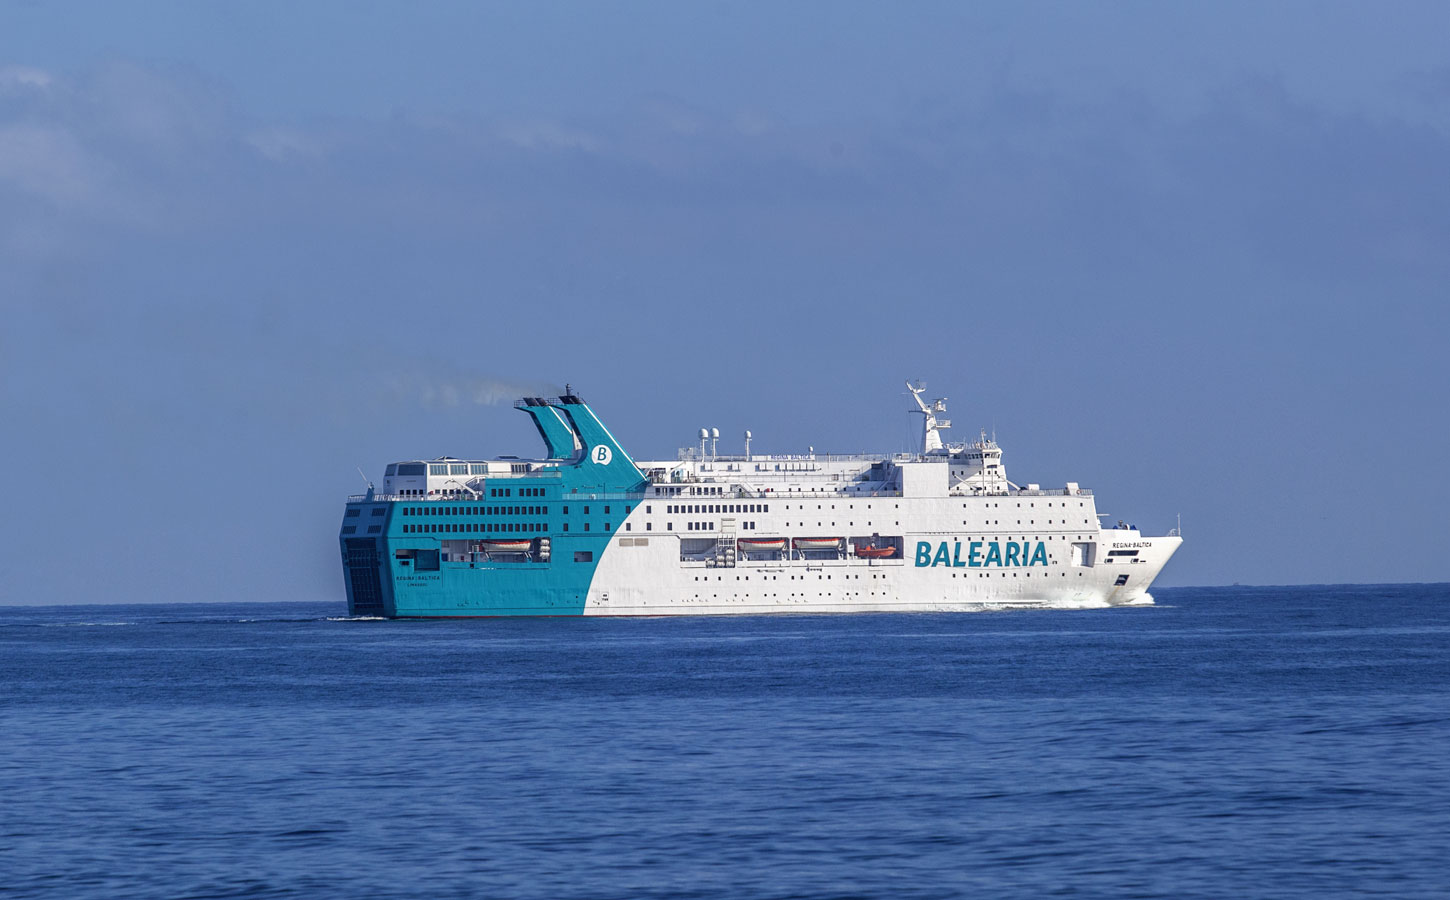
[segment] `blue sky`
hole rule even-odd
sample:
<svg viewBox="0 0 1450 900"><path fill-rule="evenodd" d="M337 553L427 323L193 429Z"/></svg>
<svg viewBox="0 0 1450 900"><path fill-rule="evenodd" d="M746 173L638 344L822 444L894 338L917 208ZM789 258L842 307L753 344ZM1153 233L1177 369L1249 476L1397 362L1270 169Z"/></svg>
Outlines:
<svg viewBox="0 0 1450 900"><path fill-rule="evenodd" d="M568 4L392 3L104 4L29 2L0 7L0 455L11 478L1 603L342 598L335 537L342 499L394 458L532 452L536 441L524 417L495 400L573 382L637 457L671 456L702 425L754 430L756 451L902 449L911 432L901 380L920 377L950 401L957 440L995 428L1015 480L1095 487L1101 511L1164 532L1180 513L1188 540L1163 584L1450 581L1446 526L1450 311L1450 8L1439 4Z"/></svg>

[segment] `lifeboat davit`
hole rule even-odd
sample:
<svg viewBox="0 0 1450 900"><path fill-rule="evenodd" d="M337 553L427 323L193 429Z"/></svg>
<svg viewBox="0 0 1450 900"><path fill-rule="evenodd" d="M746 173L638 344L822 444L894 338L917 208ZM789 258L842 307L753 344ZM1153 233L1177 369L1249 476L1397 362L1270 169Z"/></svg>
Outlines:
<svg viewBox="0 0 1450 900"><path fill-rule="evenodd" d="M480 542L481 549L488 552L528 552L533 542L528 539L515 539L513 540L487 540Z"/></svg>
<svg viewBox="0 0 1450 900"><path fill-rule="evenodd" d="M857 557L869 559L880 559L893 557L896 552L895 547L882 547L871 546L867 547L857 547L855 553Z"/></svg>
<svg viewBox="0 0 1450 900"><path fill-rule="evenodd" d="M737 540L740 551L780 551L785 548L786 538L743 538Z"/></svg>
<svg viewBox="0 0 1450 900"><path fill-rule="evenodd" d="M818 537L816 538L795 538L794 545L797 550L839 550L842 538L834 537Z"/></svg>

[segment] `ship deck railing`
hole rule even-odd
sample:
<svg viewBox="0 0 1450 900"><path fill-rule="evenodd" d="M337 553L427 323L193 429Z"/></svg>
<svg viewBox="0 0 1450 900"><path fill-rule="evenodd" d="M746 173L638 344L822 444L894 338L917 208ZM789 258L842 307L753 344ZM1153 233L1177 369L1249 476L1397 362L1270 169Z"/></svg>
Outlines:
<svg viewBox="0 0 1450 900"><path fill-rule="evenodd" d="M1054 489L1021 489L1008 491L1006 495L1013 496L1075 496L1092 497L1094 492L1090 489L1073 489L1058 488Z"/></svg>
<svg viewBox="0 0 1450 900"><path fill-rule="evenodd" d="M580 492L557 495L546 499L557 501L607 501L636 502L647 501L716 502L727 500L776 500L833 498L842 499L899 498L903 493L899 490L831 490L805 491L750 489L739 488L716 495L702 495L655 493L650 488L685 487L676 483L660 483L638 492ZM438 502L443 503L496 502L497 498L474 497L465 494L452 496L436 495L424 496L375 493L371 496L364 494L347 496L348 503L377 502ZM1051 497L1066 496L1093 497L1091 489L1022 489L999 492L950 494L947 499L983 496ZM709 482L691 482L692 486Z"/></svg>

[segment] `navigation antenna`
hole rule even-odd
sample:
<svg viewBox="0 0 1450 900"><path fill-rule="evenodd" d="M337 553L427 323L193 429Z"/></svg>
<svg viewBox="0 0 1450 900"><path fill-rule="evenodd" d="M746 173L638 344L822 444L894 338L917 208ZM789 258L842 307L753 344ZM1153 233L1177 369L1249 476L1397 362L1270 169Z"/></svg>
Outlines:
<svg viewBox="0 0 1450 900"><path fill-rule="evenodd" d="M360 466L355 467L367 486L367 494L370 498L374 493L374 485L367 477Z"/></svg>
<svg viewBox="0 0 1450 900"><path fill-rule="evenodd" d="M943 453L944 447L939 431L951 427L950 420L937 418L936 413L945 413L947 397L937 398L929 405L920 398L925 389L924 382L919 380L914 387L910 381L905 382L918 408L908 412L922 414L924 418L923 425L922 454Z"/></svg>

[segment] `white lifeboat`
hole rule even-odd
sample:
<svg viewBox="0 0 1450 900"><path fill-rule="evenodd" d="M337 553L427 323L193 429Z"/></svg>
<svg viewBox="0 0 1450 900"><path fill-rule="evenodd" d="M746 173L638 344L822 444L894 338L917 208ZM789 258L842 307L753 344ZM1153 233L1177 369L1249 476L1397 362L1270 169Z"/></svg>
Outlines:
<svg viewBox="0 0 1450 900"><path fill-rule="evenodd" d="M515 539L511 540L486 540L480 542L480 548L487 552L512 552L516 553L527 552L533 543L530 539Z"/></svg>
<svg viewBox="0 0 1450 900"><path fill-rule="evenodd" d="M772 538L738 538L738 546L741 551L758 551L763 552L784 550L786 543L786 539L782 537Z"/></svg>
<svg viewBox="0 0 1450 900"><path fill-rule="evenodd" d="M837 537L814 537L810 538L798 538L794 539L794 545L797 550L840 550L842 538Z"/></svg>

